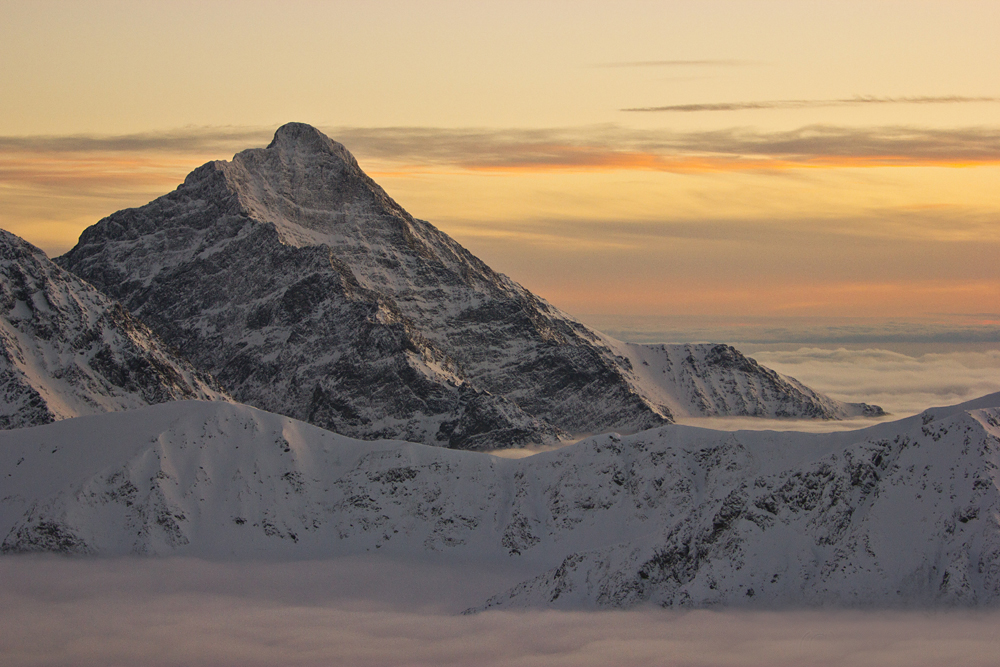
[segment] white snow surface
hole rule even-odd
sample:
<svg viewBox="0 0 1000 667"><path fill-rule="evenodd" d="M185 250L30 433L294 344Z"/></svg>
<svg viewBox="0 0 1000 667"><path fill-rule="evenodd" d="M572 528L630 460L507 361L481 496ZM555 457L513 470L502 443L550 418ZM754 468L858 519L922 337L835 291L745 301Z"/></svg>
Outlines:
<svg viewBox="0 0 1000 667"><path fill-rule="evenodd" d="M558 450L516 460L396 441L362 442L240 404L182 401L0 433L0 531L3 553L42 551L105 555L177 555L221 559L310 559L376 553L403 558L451 557L523 567L523 582L484 601L480 608L545 607L626 607L646 603L670 606L825 604L858 606L990 605L1000 597L1000 513L997 472L1000 461L1000 394L855 431L824 434L762 431L724 432L672 424L627 436L602 434Z"/></svg>
<svg viewBox="0 0 1000 667"><path fill-rule="evenodd" d="M84 415L135 408L164 401L182 399L229 400L208 376L175 357L166 345L118 304L49 260L41 250L10 233L0 230L0 428L16 428Z"/></svg>

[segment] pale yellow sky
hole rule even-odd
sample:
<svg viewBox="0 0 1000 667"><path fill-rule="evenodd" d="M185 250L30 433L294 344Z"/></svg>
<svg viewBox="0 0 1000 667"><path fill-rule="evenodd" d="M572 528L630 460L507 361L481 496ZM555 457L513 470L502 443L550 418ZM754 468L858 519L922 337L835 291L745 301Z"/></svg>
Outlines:
<svg viewBox="0 0 1000 667"><path fill-rule="evenodd" d="M924 318L1000 312L1000 73L1000 2L986 1L731 0L723 2L101 2L0 2L0 225L57 254L69 249L82 229L121 207L139 205L175 187L190 169L210 159L229 159L237 149L265 145L276 126L293 119L318 125L353 151L364 168L411 213L441 227L494 266L572 313Z"/></svg>

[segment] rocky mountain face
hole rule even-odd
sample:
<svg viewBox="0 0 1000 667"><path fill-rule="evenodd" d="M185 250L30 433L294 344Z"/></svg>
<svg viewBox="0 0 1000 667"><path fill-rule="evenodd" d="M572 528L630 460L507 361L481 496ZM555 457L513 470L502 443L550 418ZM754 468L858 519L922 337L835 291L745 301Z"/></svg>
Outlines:
<svg viewBox="0 0 1000 667"><path fill-rule="evenodd" d="M120 301L203 370L213 373L239 401L360 438L394 437L430 444L479 449L553 442L568 432L635 431L672 422L676 412L838 418L853 410L786 381L779 382L731 349L723 355L740 359L713 365L712 379L642 372L634 360L649 353L595 333L487 266L433 226L410 216L364 173L347 150L308 125L292 123L279 129L268 148L242 151L230 161L211 162L192 172L178 189L140 208L119 211L85 231L76 247L56 261ZM713 357L712 347L686 355L677 367L694 368L685 359Z"/></svg>
<svg viewBox="0 0 1000 667"><path fill-rule="evenodd" d="M480 608L540 607L619 608L648 602L669 607L724 605L985 605L1000 602L1000 393L971 402L858 431L821 434L711 430L671 425L628 436L602 434L561 449L517 460L393 441L362 442L247 406L213 402L177 402L0 433L0 548L4 553L171 554L216 558L312 558L377 552L405 558L452 557L521 568L523 582L486 600Z"/></svg>
<svg viewBox="0 0 1000 667"><path fill-rule="evenodd" d="M187 399L228 400L213 378L175 356L168 346L121 306L49 260L41 250L10 233L0 230L0 429L33 426L71 417L139 407L162 402Z"/></svg>

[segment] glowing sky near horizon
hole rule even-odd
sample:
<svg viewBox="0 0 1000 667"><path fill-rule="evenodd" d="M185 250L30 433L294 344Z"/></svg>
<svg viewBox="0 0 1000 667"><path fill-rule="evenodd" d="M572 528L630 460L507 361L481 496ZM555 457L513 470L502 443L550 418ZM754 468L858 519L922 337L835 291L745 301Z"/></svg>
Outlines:
<svg viewBox="0 0 1000 667"><path fill-rule="evenodd" d="M72 246L82 229L121 207L140 205L174 188L195 165L267 143L276 126L291 120L310 122L345 144L369 173L412 214L436 224L491 264L569 312L629 315L860 317L998 323L1000 290L1000 60L996 56L1000 3L992 1L875 1L739 0L692 2L104 2L0 2L0 224L57 255Z"/></svg>

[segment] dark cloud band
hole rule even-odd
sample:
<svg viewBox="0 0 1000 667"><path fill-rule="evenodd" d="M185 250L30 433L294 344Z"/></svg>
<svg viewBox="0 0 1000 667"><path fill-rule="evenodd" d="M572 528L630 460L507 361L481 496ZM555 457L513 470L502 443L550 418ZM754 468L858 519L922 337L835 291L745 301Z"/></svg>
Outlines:
<svg viewBox="0 0 1000 667"><path fill-rule="evenodd" d="M273 129L196 127L159 132L151 132L122 135L46 135L24 136L0 136L0 151L67 153L71 152L176 152L211 151L217 149L228 149L232 146L244 147L269 142L273 133Z"/></svg>
<svg viewBox="0 0 1000 667"><path fill-rule="evenodd" d="M793 167L798 164L867 166L887 164L983 164L1000 162L1000 126L935 129L899 126L879 127L852 127L813 125L782 132L766 132L737 128L698 132L678 132L628 129L612 125L571 128L523 129L396 127L384 128L333 127L323 129L363 160L382 160L414 167L482 170L635 169L684 172L758 170ZM24 154L68 155L94 153L148 153L226 157L249 146L266 146L274 129L268 128L193 128L168 132L112 136L52 136L0 137L0 171L20 169L34 158Z"/></svg>
<svg viewBox="0 0 1000 667"><path fill-rule="evenodd" d="M826 100L786 100L750 102L687 104L650 107L625 108L620 111L628 112L690 112L725 111L814 108L869 105L906 104L941 104L998 102L1000 98L992 97L953 96L878 97L872 96L857 96L849 98Z"/></svg>
<svg viewBox="0 0 1000 667"><path fill-rule="evenodd" d="M768 168L767 160L778 160L794 164L848 159L875 164L902 164L915 162L972 163L1000 163L1000 127L979 127L947 129L901 127L878 127L860 128L814 125L783 132L762 132L738 129L683 133L631 130L610 126L569 129L529 130L438 130L423 128L362 129L342 127L333 134L358 153L378 158L479 169L581 168L586 167L657 169L682 171L698 169L698 161L726 161L711 168L740 170Z"/></svg>

